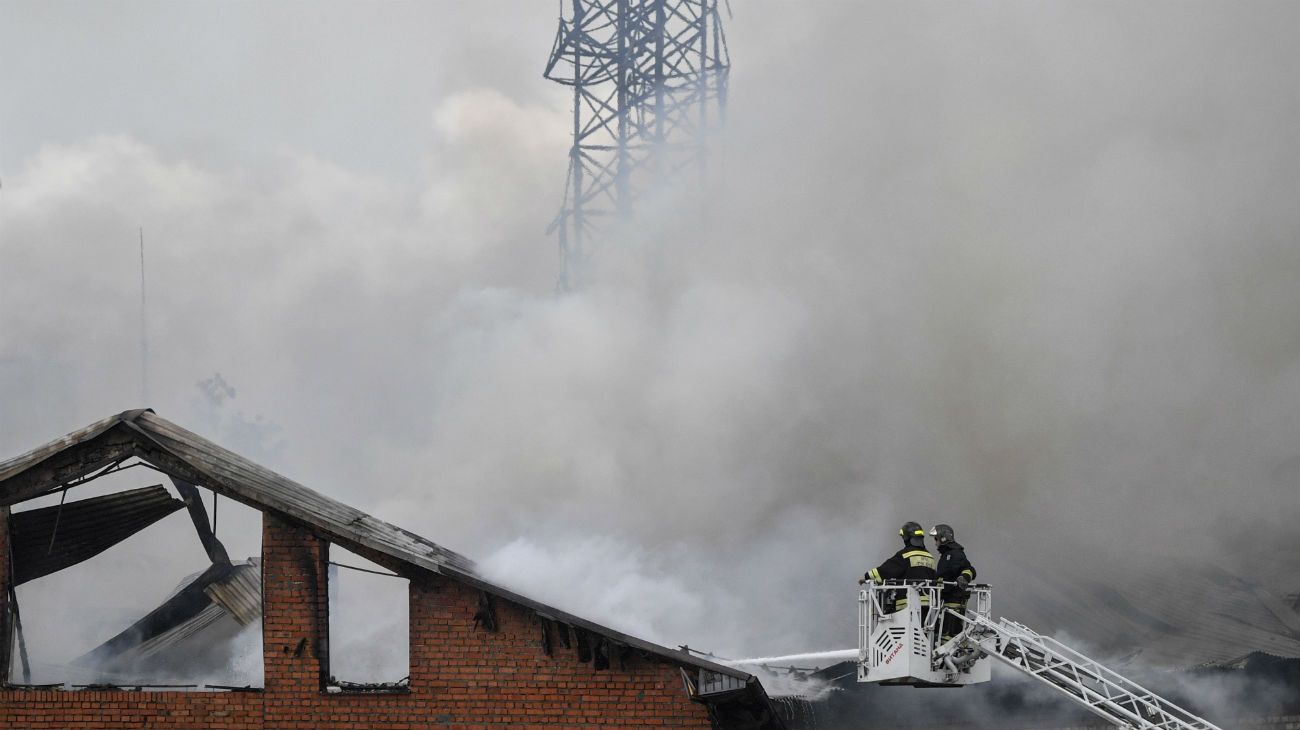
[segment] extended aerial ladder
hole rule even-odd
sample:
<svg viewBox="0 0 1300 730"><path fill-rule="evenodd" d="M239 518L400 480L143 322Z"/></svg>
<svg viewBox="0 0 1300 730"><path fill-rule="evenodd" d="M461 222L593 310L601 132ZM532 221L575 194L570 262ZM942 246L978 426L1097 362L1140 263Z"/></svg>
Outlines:
<svg viewBox="0 0 1300 730"><path fill-rule="evenodd" d="M991 592L989 586L972 586L964 612L943 606L940 584L868 584L859 594L859 630L858 681L930 687L962 686L990 680L990 659L997 660L1041 682L1117 726L1137 730L1220 730L1214 725L1048 636L1043 636L1012 620L990 618ZM944 616L950 617L951 638L943 635Z"/></svg>

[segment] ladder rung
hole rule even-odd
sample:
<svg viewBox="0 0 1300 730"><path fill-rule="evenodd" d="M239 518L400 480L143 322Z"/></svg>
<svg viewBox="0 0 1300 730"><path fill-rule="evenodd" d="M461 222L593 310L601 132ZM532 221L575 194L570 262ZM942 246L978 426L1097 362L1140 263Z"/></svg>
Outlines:
<svg viewBox="0 0 1300 730"><path fill-rule="evenodd" d="M1188 712L1099 663L1080 654L1050 637L1043 637L1025 626L1005 619L995 623L980 614L965 617L970 628L978 627L985 632L981 641L987 653L1055 688L1109 721L1146 730L1219 730L1216 726Z"/></svg>

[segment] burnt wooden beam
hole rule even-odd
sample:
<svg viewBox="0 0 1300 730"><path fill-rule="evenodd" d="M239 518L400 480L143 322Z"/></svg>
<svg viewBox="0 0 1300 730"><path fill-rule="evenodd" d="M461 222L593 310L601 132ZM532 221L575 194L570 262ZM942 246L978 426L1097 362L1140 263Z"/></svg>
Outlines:
<svg viewBox="0 0 1300 730"><path fill-rule="evenodd" d="M626 670L628 667L628 658L633 655L631 648L622 644L615 643L615 654L618 660L620 670Z"/></svg>
<svg viewBox="0 0 1300 730"><path fill-rule="evenodd" d="M485 591L481 591L479 596L478 607L473 617L475 629L482 625L488 632L496 632L498 627L496 615L491 595Z"/></svg>
<svg viewBox="0 0 1300 730"><path fill-rule="evenodd" d="M17 644L18 655L20 660L23 683L31 683L31 669L27 649L21 614L14 586L10 583L9 590L10 608L13 620L14 632Z"/></svg>
<svg viewBox="0 0 1300 730"><path fill-rule="evenodd" d="M62 451L51 454L48 458L0 483L0 505L10 505L28 500L114 463L122 461L133 455L135 437L130 430L119 424L90 439Z"/></svg>
<svg viewBox="0 0 1300 730"><path fill-rule="evenodd" d="M588 662L592 660L592 653L587 632L580 628L574 626L575 641L574 642L579 660L584 663Z"/></svg>
<svg viewBox="0 0 1300 730"><path fill-rule="evenodd" d="M553 650L551 638L550 627L551 622L548 619L539 617L541 632L541 646L546 656L553 656Z"/></svg>
<svg viewBox="0 0 1300 730"><path fill-rule="evenodd" d="M216 536L210 523L202 497L195 485L186 481L173 476L171 480L186 506L201 543L210 560L214 564L222 564L229 565L230 561L227 551Z"/></svg>

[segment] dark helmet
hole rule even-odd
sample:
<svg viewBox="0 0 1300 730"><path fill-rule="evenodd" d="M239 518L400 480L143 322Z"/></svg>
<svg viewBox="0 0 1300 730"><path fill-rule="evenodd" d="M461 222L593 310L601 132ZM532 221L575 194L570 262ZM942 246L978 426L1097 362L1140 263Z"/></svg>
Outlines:
<svg viewBox="0 0 1300 730"><path fill-rule="evenodd" d="M952 527L941 523L934 526L930 531L930 535L935 538L938 544L944 544L955 541L955 534Z"/></svg>
<svg viewBox="0 0 1300 730"><path fill-rule="evenodd" d="M900 529L899 533L905 544L909 546L924 547L924 538L925 532L921 525L915 522L909 521L904 524Z"/></svg>

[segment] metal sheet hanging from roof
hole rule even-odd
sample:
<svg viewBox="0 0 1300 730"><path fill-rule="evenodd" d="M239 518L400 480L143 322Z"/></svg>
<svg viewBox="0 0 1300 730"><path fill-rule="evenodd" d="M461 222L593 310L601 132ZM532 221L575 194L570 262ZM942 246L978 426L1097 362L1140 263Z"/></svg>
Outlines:
<svg viewBox="0 0 1300 730"><path fill-rule="evenodd" d="M10 520L15 586L70 567L101 553L183 507L183 502L173 498L163 486L155 485L33 510L11 513Z"/></svg>

